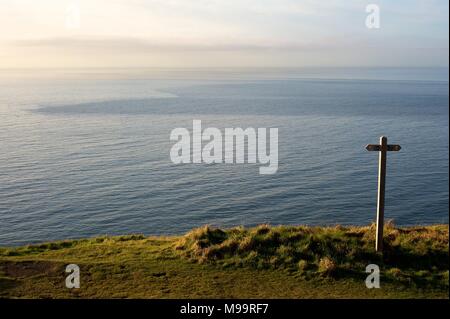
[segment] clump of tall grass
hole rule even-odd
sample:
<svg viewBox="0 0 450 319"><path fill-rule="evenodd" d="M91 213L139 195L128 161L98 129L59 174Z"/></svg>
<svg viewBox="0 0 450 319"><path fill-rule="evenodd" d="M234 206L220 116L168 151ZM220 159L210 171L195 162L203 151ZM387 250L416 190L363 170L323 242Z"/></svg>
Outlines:
<svg viewBox="0 0 450 319"><path fill-rule="evenodd" d="M333 273L336 269L336 264L332 259L328 257L323 257L325 258L321 258L318 265L318 272L325 275L332 275Z"/></svg>
<svg viewBox="0 0 450 319"><path fill-rule="evenodd" d="M194 262L240 266L273 269L277 268L295 271L304 276L313 276L317 274L329 277L335 277L348 274L366 276L365 267L373 262L386 270L386 277L393 278L405 277L409 271L432 271L448 277L448 226L440 226L397 228L390 221L385 228L384 255L374 252L375 225L363 227L343 226L327 227L277 226L262 225L252 228L239 227L223 230L209 226L200 227L188 233L179 240L175 246L178 253Z"/></svg>

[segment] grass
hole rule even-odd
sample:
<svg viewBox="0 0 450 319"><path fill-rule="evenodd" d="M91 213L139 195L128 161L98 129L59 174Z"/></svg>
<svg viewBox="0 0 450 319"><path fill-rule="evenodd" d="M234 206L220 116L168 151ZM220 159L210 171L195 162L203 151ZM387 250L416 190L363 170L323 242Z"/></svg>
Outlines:
<svg viewBox="0 0 450 319"><path fill-rule="evenodd" d="M239 227L225 230L205 226L191 231L183 236L161 237L149 237L134 235L62 241L14 248L0 248L0 297L9 298L449 298L449 246L448 225L441 225L400 228L388 223L385 228L384 255L374 253L374 226L354 227L259 226L254 228ZM81 289L67 289L65 285L65 266L71 263L79 264L81 271ZM368 264L377 264L381 271L381 289L367 289L365 285L365 269Z"/></svg>

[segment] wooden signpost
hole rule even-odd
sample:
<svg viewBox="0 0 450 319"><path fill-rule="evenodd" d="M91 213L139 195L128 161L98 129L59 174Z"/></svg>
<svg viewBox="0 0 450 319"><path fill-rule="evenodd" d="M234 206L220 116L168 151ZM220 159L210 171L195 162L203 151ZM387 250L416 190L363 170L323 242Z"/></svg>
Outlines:
<svg viewBox="0 0 450 319"><path fill-rule="evenodd" d="M369 144L365 146L368 151L378 151L379 153L378 187L377 208L376 238L375 250L380 253L383 249L383 236L384 218L385 196L386 165L387 151L400 151L401 147L400 145L387 145L387 137L383 136L380 139L380 145L373 144Z"/></svg>

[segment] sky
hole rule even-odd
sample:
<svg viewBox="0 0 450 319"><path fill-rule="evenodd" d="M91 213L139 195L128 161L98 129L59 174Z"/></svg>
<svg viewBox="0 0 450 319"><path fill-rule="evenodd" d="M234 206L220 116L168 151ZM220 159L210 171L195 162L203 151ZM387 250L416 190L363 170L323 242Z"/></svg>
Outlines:
<svg viewBox="0 0 450 319"><path fill-rule="evenodd" d="M449 41L449 0L443 0L194 0L0 0L0 68L161 67L359 67L448 67ZM367 4L376 4L379 8L379 28L367 28Z"/></svg>

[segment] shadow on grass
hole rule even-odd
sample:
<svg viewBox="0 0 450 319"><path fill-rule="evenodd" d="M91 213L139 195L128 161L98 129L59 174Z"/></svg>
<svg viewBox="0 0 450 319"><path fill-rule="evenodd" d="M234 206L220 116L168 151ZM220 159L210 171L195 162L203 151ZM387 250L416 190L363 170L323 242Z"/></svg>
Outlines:
<svg viewBox="0 0 450 319"><path fill-rule="evenodd" d="M7 290L13 289L19 286L20 283L15 279L6 277L1 277L0 275L0 296L5 293L7 293Z"/></svg>

